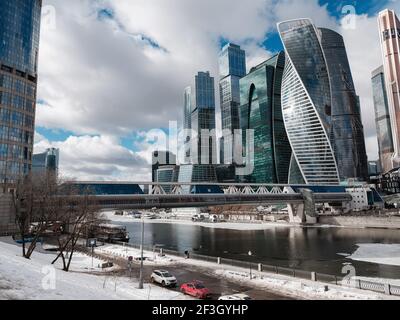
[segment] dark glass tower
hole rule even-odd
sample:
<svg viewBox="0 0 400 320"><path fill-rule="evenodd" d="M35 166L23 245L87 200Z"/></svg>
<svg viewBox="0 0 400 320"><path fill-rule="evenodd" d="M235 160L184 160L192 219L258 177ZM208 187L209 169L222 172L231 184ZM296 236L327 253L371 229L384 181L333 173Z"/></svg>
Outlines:
<svg viewBox="0 0 400 320"><path fill-rule="evenodd" d="M392 131L389 108L383 65L381 67L373 71L372 76L372 83L374 103L378 145L379 149L379 157L381 168L384 173L390 171L392 168L392 164L391 159L394 152L394 147L392 135Z"/></svg>
<svg viewBox="0 0 400 320"><path fill-rule="evenodd" d="M356 93L352 75L344 42L343 37L339 34L329 29L320 28L321 36L321 43L325 56L329 74L331 88L332 104L331 138L341 180L346 180L350 178L356 178L365 181L368 175L368 166L363 127L361 117L359 98Z"/></svg>
<svg viewBox="0 0 400 320"><path fill-rule="evenodd" d="M197 155L193 154L192 159L195 164L197 159L197 164L217 164L216 135L215 130L216 126L215 119L215 101L214 78L210 76L210 72L199 72L195 79L195 100L191 118L191 127L198 135L198 142ZM206 130L210 132L210 136L208 137L203 134L202 130ZM213 129L215 133L211 133Z"/></svg>
<svg viewBox="0 0 400 320"><path fill-rule="evenodd" d="M246 75L246 56L245 51L235 44L229 44L225 45L219 55L220 83L219 85L220 91L221 118L222 122L223 136L220 141L221 153L221 163L233 164L233 136L234 130L240 128L239 118L240 96L239 80Z"/></svg>
<svg viewBox="0 0 400 320"><path fill-rule="evenodd" d="M250 129L254 129L254 169L252 174L244 178L245 182L256 183L280 183L284 184L288 183L288 177L291 154L291 150L283 121L281 103L281 90L282 76L285 64L285 54L282 52L256 67L251 70L249 74L240 80L240 94L241 98L240 117L240 124L243 131ZM246 139L243 134L244 146L246 143Z"/></svg>
<svg viewBox="0 0 400 320"><path fill-rule="evenodd" d="M31 171L35 115L35 106L37 86L37 68L39 44L40 24L42 0L0 0L0 182L5 192L15 183L19 176L26 174Z"/></svg>

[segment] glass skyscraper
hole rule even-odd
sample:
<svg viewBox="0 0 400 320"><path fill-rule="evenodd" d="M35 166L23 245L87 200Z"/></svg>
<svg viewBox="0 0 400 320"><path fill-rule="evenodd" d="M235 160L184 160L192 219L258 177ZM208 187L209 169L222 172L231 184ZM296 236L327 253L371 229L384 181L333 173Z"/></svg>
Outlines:
<svg viewBox="0 0 400 320"><path fill-rule="evenodd" d="M362 124L359 97L357 96L349 63L343 37L338 33L326 28L320 28L321 38L321 43L327 64L330 82L332 102L331 121L331 141L337 163L340 179L342 181L351 178L358 178L359 180L366 181L368 174L368 168L363 126Z"/></svg>
<svg viewBox="0 0 400 320"><path fill-rule="evenodd" d="M191 123L192 103L192 98L191 87L187 87L185 90L184 97L184 120L183 129L191 129Z"/></svg>
<svg viewBox="0 0 400 320"><path fill-rule="evenodd" d="M391 171L392 167L391 158L393 154L394 150L390 117L387 93L383 66L382 66L372 72L372 83L375 113L375 117L378 143L380 164L383 172Z"/></svg>
<svg viewBox="0 0 400 320"><path fill-rule="evenodd" d="M225 45L219 55L220 83L219 82L221 111L222 129L226 131L223 132L223 136L220 141L221 155L220 163L233 164L233 143L234 145L233 136L234 130L240 128L239 116L240 98L239 80L246 75L246 56L245 51L238 46L230 43Z"/></svg>
<svg viewBox="0 0 400 320"><path fill-rule="evenodd" d="M59 162L59 149L54 148L50 148L45 151L45 152L38 154L34 154L32 158L32 172L38 174L52 173L56 175L58 174Z"/></svg>
<svg viewBox="0 0 400 320"><path fill-rule="evenodd" d="M37 71L41 12L42 0L0 0L0 181L5 191L15 183L19 176L26 174L31 171L35 115L35 106L37 86Z"/></svg>
<svg viewBox="0 0 400 320"><path fill-rule="evenodd" d="M379 13L378 21L381 44L385 79L387 100L388 102L391 125L393 144L394 151L393 152L390 161L385 158L381 159L386 162L383 167L392 169L400 167L400 51L400 22L395 12L391 10L385 10Z"/></svg>
<svg viewBox="0 0 400 320"><path fill-rule="evenodd" d="M282 84L282 106L284 122L293 153L289 177L289 183L304 183L317 185L326 184L339 184L339 173L330 137L331 129L332 102L328 70L319 37L318 31L309 19L301 19L278 23L278 28L286 53L286 60Z"/></svg>
<svg viewBox="0 0 400 320"><path fill-rule="evenodd" d="M284 184L288 183L289 166L291 157L291 148L286 133L282 115L281 98L281 90L282 76L285 64L285 54L281 52L258 66L253 68L247 76L243 77L240 81L240 95L241 99L240 116L240 125L243 132L248 129L254 129L254 154L253 173L240 179L250 183L280 183ZM246 145L246 137L243 133L243 144Z"/></svg>
<svg viewBox="0 0 400 320"><path fill-rule="evenodd" d="M215 118L215 99L214 78L210 76L210 72L199 72L195 79L195 90L194 97L195 95L194 108L192 109L191 122L191 127L198 135L198 142L197 155L193 153L192 160L194 164L217 164L216 132L215 131L216 127ZM201 130L206 130L210 132L210 136L208 137L203 134Z"/></svg>

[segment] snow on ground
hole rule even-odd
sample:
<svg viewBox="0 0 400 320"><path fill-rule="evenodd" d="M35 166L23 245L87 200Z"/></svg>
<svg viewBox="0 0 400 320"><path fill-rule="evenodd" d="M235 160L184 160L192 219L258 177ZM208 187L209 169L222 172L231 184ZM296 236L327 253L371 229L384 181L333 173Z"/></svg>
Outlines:
<svg viewBox="0 0 400 320"><path fill-rule="evenodd" d="M357 244L358 248L355 252L347 257L348 258L354 260L374 263L383 264L389 265L400 266L400 244L390 244L370 243L365 244Z"/></svg>
<svg viewBox="0 0 400 320"><path fill-rule="evenodd" d="M187 299L185 295L152 285L145 285L145 289L141 290L137 289L138 284L127 278L88 274L91 269L91 258L78 254L73 260L71 272L63 272L58 265L54 268L50 263L55 258L55 253L48 253L34 252L30 261L21 256L21 248L17 245L10 242L8 238L0 238L0 299L59 300L101 300L130 299L134 300ZM95 265L102 261L94 259Z"/></svg>
<svg viewBox="0 0 400 320"><path fill-rule="evenodd" d="M306 299L326 299L349 300L369 300L392 299L400 299L399 297L388 296L374 292L347 287L333 285L329 285L329 291L324 291L326 284L309 280L300 279L286 276L253 271L253 278L251 281L248 270L242 268L217 264L212 262L188 259L166 255L164 258L157 257L157 262L164 265L183 264L190 266L203 268L208 272L220 277L238 282L248 286L253 286L297 298ZM140 250L129 248L128 253L126 252L127 248L123 246L113 245L107 245L97 249L106 254L122 257L135 256L139 254ZM148 251L144 251L146 257L153 257L153 252Z"/></svg>
<svg viewBox="0 0 400 320"><path fill-rule="evenodd" d="M222 269L214 271L216 274L222 277L236 281L247 285L252 284L257 287L271 290L271 289L290 296L298 297L302 299L313 299L336 300L377 300L388 299L391 297L366 291L362 291L357 289L341 287L334 285L329 285L327 291L325 291L325 284L305 280L293 279L284 276L280 277L276 276L272 277L262 274L256 273L250 281L249 273Z"/></svg>
<svg viewBox="0 0 400 320"><path fill-rule="evenodd" d="M130 248L126 246L114 245L103 245L105 246L97 247L95 250L96 253L104 254L118 257L128 259L128 257L132 256L134 260L140 260L141 254L140 249ZM144 264L149 265L168 265L176 262L172 257L162 256L159 255L159 251L154 252L144 251Z"/></svg>
<svg viewBox="0 0 400 320"><path fill-rule="evenodd" d="M168 224L191 225L200 226L202 227L218 229L225 229L245 231L263 230L278 227L296 227L287 223L269 222L256 223L236 222L221 222L217 223L205 222L193 222L190 220L166 219L144 219L145 223L159 223ZM114 212L103 212L103 215L108 219L114 222L128 222L141 223L141 219L136 219L131 216L126 215L120 216L114 215Z"/></svg>

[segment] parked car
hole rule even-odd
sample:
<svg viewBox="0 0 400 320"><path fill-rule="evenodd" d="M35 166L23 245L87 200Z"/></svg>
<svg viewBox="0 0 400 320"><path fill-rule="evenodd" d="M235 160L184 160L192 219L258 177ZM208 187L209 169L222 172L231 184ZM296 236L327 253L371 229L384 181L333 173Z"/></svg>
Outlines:
<svg viewBox="0 0 400 320"><path fill-rule="evenodd" d="M160 284L165 287L175 287L177 284L177 279L167 271L163 270L154 270L152 274L151 275L151 280L153 283L157 283Z"/></svg>
<svg viewBox="0 0 400 320"><path fill-rule="evenodd" d="M210 291L206 288L202 282L198 281L194 281L192 282L186 283L182 284L182 285L180 289L182 293L195 297L199 299L206 299L210 297L211 295Z"/></svg>
<svg viewBox="0 0 400 320"><path fill-rule="evenodd" d="M219 221L218 216L216 215L210 215L209 220L210 222L215 223Z"/></svg>
<svg viewBox="0 0 400 320"><path fill-rule="evenodd" d="M244 294L234 294L232 295L228 295L219 297L218 300L253 300L248 295Z"/></svg>
<svg viewBox="0 0 400 320"><path fill-rule="evenodd" d="M205 219L204 215L200 214L196 214L192 217L192 221L195 222L200 222L205 220Z"/></svg>
<svg viewBox="0 0 400 320"><path fill-rule="evenodd" d="M147 213L143 215L144 219L149 219L154 220L152 219L157 219L156 215L151 213Z"/></svg>

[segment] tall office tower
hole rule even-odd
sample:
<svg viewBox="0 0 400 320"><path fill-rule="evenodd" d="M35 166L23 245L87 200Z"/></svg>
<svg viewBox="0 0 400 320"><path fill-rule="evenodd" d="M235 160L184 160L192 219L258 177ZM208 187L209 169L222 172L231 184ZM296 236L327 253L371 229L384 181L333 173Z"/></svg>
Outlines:
<svg viewBox="0 0 400 320"><path fill-rule="evenodd" d="M222 128L226 132L220 140L220 162L223 164L230 164L234 163L233 154L234 150L233 149L234 142L233 137L234 130L240 128L239 117L240 97L239 80L246 75L246 56L245 51L238 46L230 43L225 45L219 55L219 61L220 83L219 82Z"/></svg>
<svg viewBox="0 0 400 320"><path fill-rule="evenodd" d="M392 157L394 150L390 117L384 72L383 67L382 66L372 72L372 83L375 113L375 117L377 134L379 153L379 158L381 170L385 173L389 171L393 168L392 163Z"/></svg>
<svg viewBox="0 0 400 320"><path fill-rule="evenodd" d="M344 181L348 179L356 178L362 181L366 181L368 174L368 167L363 125L362 123L359 99L356 92L345 46L343 38L341 35L329 29L324 28L320 28L321 38L321 43L325 57L328 69L331 87L332 107L331 116L332 116L331 141L336 159L339 172L340 180Z"/></svg>
<svg viewBox="0 0 400 320"><path fill-rule="evenodd" d="M185 89L184 98L184 114L183 129L191 129L191 123L192 103L192 95L191 88L190 86Z"/></svg>
<svg viewBox="0 0 400 320"><path fill-rule="evenodd" d="M11 1L1 0L0 5L0 183L4 192L13 187L20 176L26 174L31 171L35 115L35 106L37 86L37 72L41 12L42 0L15 0Z"/></svg>
<svg viewBox="0 0 400 320"><path fill-rule="evenodd" d="M216 127L215 118L215 99L214 78L210 76L210 72L199 72L195 79L195 93L194 108L192 108L191 127L198 135L198 141L197 155L193 153L192 157L193 163L208 165L209 164L217 164L216 132L215 131ZM206 130L210 134L205 134L202 130Z"/></svg>
<svg viewBox="0 0 400 320"><path fill-rule="evenodd" d="M339 174L333 148L330 140L331 126L332 102L328 69L321 45L318 31L308 18L278 23L278 28L286 53L286 60L282 83L282 106L284 122L293 153L289 175L289 183L302 183L318 185L339 184Z"/></svg>
<svg viewBox="0 0 400 320"><path fill-rule="evenodd" d="M288 177L290 161L292 152L285 129L282 115L281 98L281 91L282 77L285 65L285 53L281 52L270 59L251 69L250 73L240 80L240 95L241 99L240 116L240 122L241 128L244 132L249 129L254 129L254 142L254 155L253 172L248 176L244 177L240 180L251 183L279 183L284 184L288 183ZM246 145L246 138L243 134L243 141L245 147Z"/></svg>
<svg viewBox="0 0 400 320"><path fill-rule="evenodd" d="M399 56L400 46L400 23L394 11L390 10L385 10L379 13L378 21L380 34L382 52L386 87L391 123L392 135L394 151L391 158L390 169L400 167L400 86L399 82L400 78L400 60Z"/></svg>
<svg viewBox="0 0 400 320"><path fill-rule="evenodd" d="M38 174L52 173L56 175L58 174L59 162L59 149L54 148L50 148L45 151L45 152L38 154L34 154L32 158L32 172Z"/></svg>

